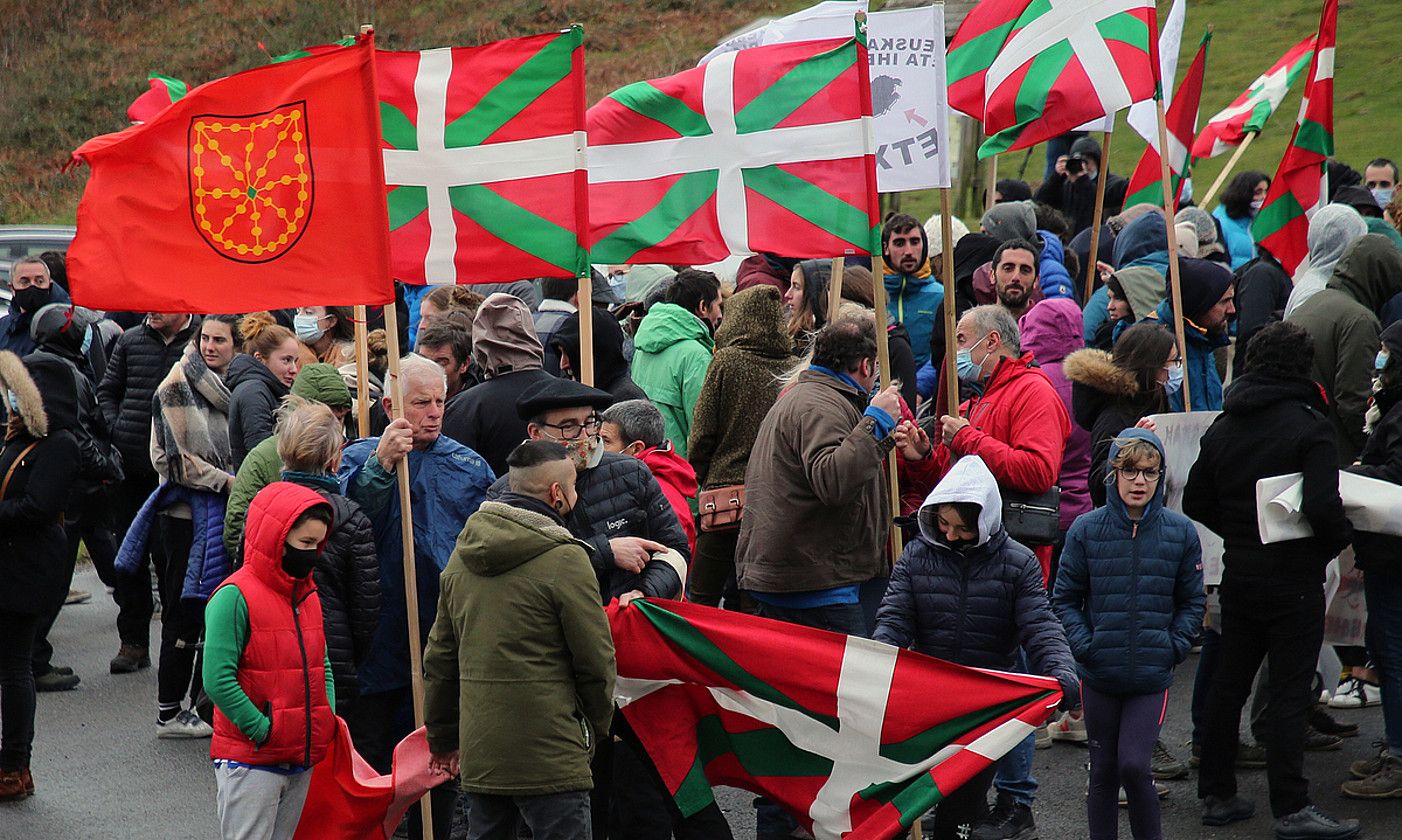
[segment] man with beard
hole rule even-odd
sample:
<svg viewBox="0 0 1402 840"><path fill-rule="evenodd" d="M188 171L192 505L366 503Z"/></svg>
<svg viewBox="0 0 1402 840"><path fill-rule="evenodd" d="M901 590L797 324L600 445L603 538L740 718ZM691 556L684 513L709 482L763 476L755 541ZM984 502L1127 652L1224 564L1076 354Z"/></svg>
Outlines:
<svg viewBox="0 0 1402 840"><path fill-rule="evenodd" d="M1027 240L1013 239L1005 242L996 249L992 262L994 289L1000 305L1009 311L1014 319L1018 319L1030 309L1033 304L1031 297L1032 291L1038 287L1039 268L1038 262L1041 249Z"/></svg>
<svg viewBox="0 0 1402 840"><path fill-rule="evenodd" d="M673 442L678 455L685 458L693 411L710 364L714 346L713 336L721 320L720 281L712 272L683 268L666 290L665 302L654 304L647 312L636 333L632 373L633 381L658 407L664 417L667 438Z"/></svg>
<svg viewBox="0 0 1402 840"><path fill-rule="evenodd" d="M882 235L885 286L888 296L888 311L895 322L904 325L909 335L917 367L930 359L931 336L940 317L944 294L943 285L932 273L928 256L928 241L925 230L914 216L895 214L886 221Z"/></svg>
<svg viewBox="0 0 1402 840"><path fill-rule="evenodd" d="M1181 257L1179 261L1184 334L1186 346L1181 348L1185 377L1191 394L1192 410L1221 410L1223 406L1222 380L1217 368L1214 351L1229 344L1229 321L1235 314L1233 274L1225 266L1206 260ZM1172 297L1160 304L1156 312L1158 320L1171 328L1173 324ZM1170 411L1183 411L1183 390L1168 396Z"/></svg>

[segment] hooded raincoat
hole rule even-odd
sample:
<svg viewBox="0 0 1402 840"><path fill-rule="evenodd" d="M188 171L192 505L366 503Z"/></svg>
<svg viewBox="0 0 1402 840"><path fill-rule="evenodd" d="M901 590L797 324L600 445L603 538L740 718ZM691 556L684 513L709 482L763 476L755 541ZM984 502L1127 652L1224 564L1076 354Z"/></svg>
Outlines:
<svg viewBox="0 0 1402 840"><path fill-rule="evenodd" d="M1307 300L1325 289L1338 263L1350 245L1368 232L1365 220L1356 210L1346 205L1330 204L1318 211L1310 220L1307 237L1308 251L1305 261L1300 264L1293 279L1295 284L1284 309L1287 318Z"/></svg>
<svg viewBox="0 0 1402 840"><path fill-rule="evenodd" d="M1082 348L1082 312L1074 300L1059 298L1046 300L1033 307L1019 320L1019 332L1023 349L1031 353L1055 389L1069 417L1072 412L1072 384L1063 371L1063 361L1072 353ZM1073 423L1066 443L1057 485L1061 488L1060 514L1062 531L1068 529L1076 518L1092 509L1088 480L1091 458L1091 441L1089 431Z"/></svg>
<svg viewBox="0 0 1402 840"><path fill-rule="evenodd" d="M1124 696L1159 692L1171 685L1174 667L1185 659L1201 626L1205 603L1200 544L1196 528L1188 518L1164 507L1166 481L1160 476L1150 502L1137 521L1132 520L1119 492L1109 492L1106 505L1078 518L1066 536L1052 602L1063 625L1080 674L1087 685L1103 693ZM1151 442L1159 451L1161 465L1166 462L1162 443L1148 430L1129 428L1119 432L1108 457L1115 459L1122 440L1136 439Z"/></svg>
<svg viewBox="0 0 1402 840"><path fill-rule="evenodd" d="M659 303L650 308L636 334L632 373L634 381L662 413L668 439L672 441L679 455L686 458L693 411L711 361L714 342L710 329L700 318L675 303Z"/></svg>
<svg viewBox="0 0 1402 840"><path fill-rule="evenodd" d="M961 459L929 494L918 514L920 537L908 543L894 569L877 615L874 639L966 666L1010 670L1017 665L1019 649L1026 651L1032 672L1057 678L1069 703L1080 696L1075 667L1062 626L1051 611L1037 559L1031 550L1012 539L1001 524L1002 502L996 480L980 458L973 456ZM951 547L937 528L937 506L955 501L979 505L976 544L962 549Z"/></svg>

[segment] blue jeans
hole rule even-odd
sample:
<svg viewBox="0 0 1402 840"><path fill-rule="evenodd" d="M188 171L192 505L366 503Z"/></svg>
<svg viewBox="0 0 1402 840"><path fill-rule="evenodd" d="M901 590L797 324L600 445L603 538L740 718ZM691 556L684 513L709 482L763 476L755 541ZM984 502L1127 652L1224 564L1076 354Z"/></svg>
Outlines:
<svg viewBox="0 0 1402 840"><path fill-rule="evenodd" d="M1385 735L1392 755L1402 760L1402 576L1366 571L1364 575L1365 599L1368 613L1367 643L1380 677Z"/></svg>
<svg viewBox="0 0 1402 840"><path fill-rule="evenodd" d="M1038 783L1031 773L1035 749L1035 733L1029 735L1011 751L999 760L993 782L994 787L999 793L1008 795L1018 804L1031 807L1038 789ZM1031 673L1025 651L1020 650L1018 655L1017 670L1022 673Z"/></svg>
<svg viewBox="0 0 1402 840"><path fill-rule="evenodd" d="M841 604L805 609L782 607L765 603L756 599L757 615L766 618L866 638L870 635L865 612L861 604ZM797 826L797 822L779 805L764 797L757 797L754 802L756 810L756 835L759 839L788 836Z"/></svg>

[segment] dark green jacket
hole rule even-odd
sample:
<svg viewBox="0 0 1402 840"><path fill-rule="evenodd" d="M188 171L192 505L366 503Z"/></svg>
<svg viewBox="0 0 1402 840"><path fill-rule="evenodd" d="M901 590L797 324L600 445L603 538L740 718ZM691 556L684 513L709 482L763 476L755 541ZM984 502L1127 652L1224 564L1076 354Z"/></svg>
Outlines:
<svg viewBox="0 0 1402 840"><path fill-rule="evenodd" d="M596 738L607 737L612 716L615 661L609 626L598 599L598 584L584 544L574 539L543 503L508 494L500 501L487 501L469 518L441 578L437 615L424 654L426 727L432 752L460 751L462 789L476 794L535 795L592 789L590 762Z"/></svg>

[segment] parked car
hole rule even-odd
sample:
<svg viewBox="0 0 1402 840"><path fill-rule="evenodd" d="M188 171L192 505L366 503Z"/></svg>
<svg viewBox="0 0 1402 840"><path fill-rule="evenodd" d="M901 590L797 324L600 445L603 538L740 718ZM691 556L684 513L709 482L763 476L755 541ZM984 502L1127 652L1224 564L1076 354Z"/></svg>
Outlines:
<svg viewBox="0 0 1402 840"><path fill-rule="evenodd" d="M7 301L11 298L10 283L12 263L22 257L39 254L48 251L67 251L77 230L72 226L50 225L0 225L0 299Z"/></svg>

